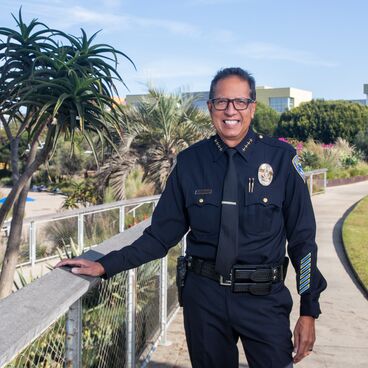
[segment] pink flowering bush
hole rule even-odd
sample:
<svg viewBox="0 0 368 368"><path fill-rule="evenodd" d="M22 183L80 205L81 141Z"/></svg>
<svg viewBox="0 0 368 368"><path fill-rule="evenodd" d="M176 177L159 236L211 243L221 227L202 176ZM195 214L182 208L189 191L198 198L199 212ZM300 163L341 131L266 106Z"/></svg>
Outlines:
<svg viewBox="0 0 368 368"><path fill-rule="evenodd" d="M285 138L283 137L278 140L291 144L296 149L305 171L322 168L328 168L328 178L339 178L360 175L368 175L368 164L363 161L354 146L350 145L345 139L338 138L335 143L326 144L317 142L311 139L306 142L302 142L292 138Z"/></svg>

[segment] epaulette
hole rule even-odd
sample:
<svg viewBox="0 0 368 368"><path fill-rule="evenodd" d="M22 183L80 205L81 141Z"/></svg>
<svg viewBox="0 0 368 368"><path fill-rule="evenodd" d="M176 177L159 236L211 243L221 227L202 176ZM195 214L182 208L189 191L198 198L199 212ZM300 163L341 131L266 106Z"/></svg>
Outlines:
<svg viewBox="0 0 368 368"><path fill-rule="evenodd" d="M273 147L275 147L289 151L294 153L295 152L295 148L290 144L284 141L282 141L276 138L264 135L265 134L256 133L257 139L257 141Z"/></svg>

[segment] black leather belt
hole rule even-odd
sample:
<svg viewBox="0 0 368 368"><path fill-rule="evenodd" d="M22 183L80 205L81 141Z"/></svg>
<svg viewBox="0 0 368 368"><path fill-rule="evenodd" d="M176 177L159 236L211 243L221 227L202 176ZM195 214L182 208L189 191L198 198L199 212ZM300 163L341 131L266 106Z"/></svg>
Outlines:
<svg viewBox="0 0 368 368"><path fill-rule="evenodd" d="M223 278L222 276L215 271L215 263L211 261L205 260L197 257L187 256L187 264L188 270L192 271L197 274L211 279L224 286L230 286L235 293L249 292L255 295L266 295L270 293L273 283L282 282L285 278L289 259L286 256L283 264L274 267L262 265L234 265L232 268L231 274L228 279Z"/></svg>

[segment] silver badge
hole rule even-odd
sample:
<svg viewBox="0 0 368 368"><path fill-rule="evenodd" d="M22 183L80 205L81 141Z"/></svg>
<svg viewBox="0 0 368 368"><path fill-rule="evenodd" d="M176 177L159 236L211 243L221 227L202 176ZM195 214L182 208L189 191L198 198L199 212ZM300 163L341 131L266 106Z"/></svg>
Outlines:
<svg viewBox="0 0 368 368"><path fill-rule="evenodd" d="M273 179L273 171L272 167L268 164L266 163L262 163L264 164L261 164L258 170L258 179L261 185L266 186L270 185Z"/></svg>

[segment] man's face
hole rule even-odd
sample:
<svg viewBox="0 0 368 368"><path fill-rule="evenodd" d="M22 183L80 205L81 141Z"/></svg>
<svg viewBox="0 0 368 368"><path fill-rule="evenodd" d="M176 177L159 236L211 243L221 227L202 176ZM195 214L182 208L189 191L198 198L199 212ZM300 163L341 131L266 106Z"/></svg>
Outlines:
<svg viewBox="0 0 368 368"><path fill-rule="evenodd" d="M224 142L226 144L230 147L234 147L241 142L248 132L251 121L253 119L256 107L256 103L250 103L246 110L236 110L231 102L229 103L227 109L223 111L219 111L215 109L211 101L208 101L208 108L211 116L212 122L218 134ZM214 98L226 98L230 99L239 98L250 98L250 88L248 82L236 76L231 76L220 80L216 83Z"/></svg>

